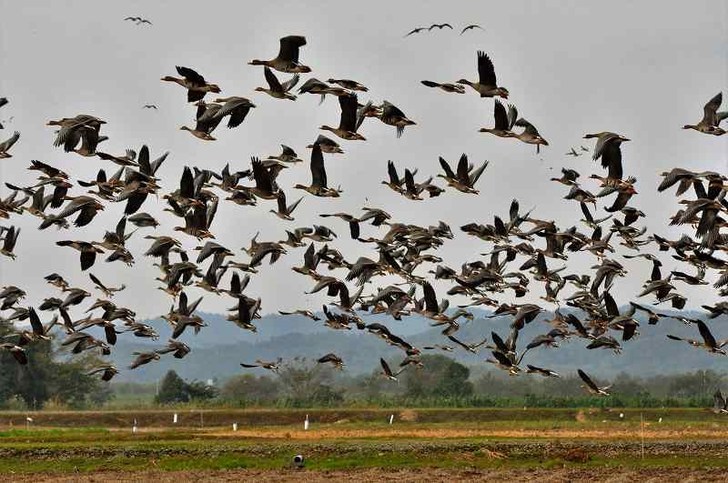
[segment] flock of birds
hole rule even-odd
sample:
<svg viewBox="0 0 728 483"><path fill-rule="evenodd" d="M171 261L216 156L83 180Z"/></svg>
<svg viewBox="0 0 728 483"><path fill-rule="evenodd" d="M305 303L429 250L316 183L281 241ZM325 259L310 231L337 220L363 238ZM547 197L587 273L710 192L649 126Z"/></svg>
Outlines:
<svg viewBox="0 0 728 483"><path fill-rule="evenodd" d="M725 355L728 339L716 340L709 321L728 313L728 301L705 306L706 321L680 316L687 301L679 285L712 285L720 297L728 295L728 252L726 175L715 172L697 172L676 168L662 174L660 192L676 187L681 208L669 222L694 229L674 241L637 226L644 213L632 203L637 179L623 174L622 144L630 139L612 132L587 133L583 138L597 141L591 155L607 172L588 176L600 184L595 194L585 188L577 171L565 168L555 181L565 186L565 198L578 205L583 217L575 226L560 227L553 221L522 210L514 199L506 216L464 224L459 230L488 244L487 258L467 261L460 267L445 266L436 251L455 235L446 221L426 227L397 221L386 210L367 205L357 213L323 213L319 216L347 226L351 238L370 248L372 255L352 260L333 246L337 234L325 224L285 229L285 239L260 241L257 234L239 253L214 241L212 228L220 201L251 207L266 206L284 223L292 222L303 197L289 203L290 188L318 197L341 197L344 191L328 182L324 157L345 152L338 141L320 133L309 146L310 184L279 185L278 174L304 162L293 148L283 145L280 154L251 159L250 167L238 170L226 165L220 172L187 166L173 189L163 192L158 172L169 153L153 158L147 145L115 156L99 150L106 121L91 115L81 114L47 122L57 128L54 145L64 151L119 166L111 176L101 167L95 179L75 181L86 193L76 192L68 172L36 159L27 167L39 174L38 181L28 186L7 182L10 193L0 201L0 218L36 216L40 231L52 226L64 233L90 224L111 204L123 204L123 217L99 240L63 239L56 246L79 253L81 271L91 270L99 258L131 266L136 260L125 242L139 230L159 233L143 236L151 242L143 256L157 262L159 287L174 300L165 318L172 332L166 347L136 354L131 370L168 354L182 359L191 349L178 339L186 330L201 331L207 324L197 312L203 297L191 302L186 292L195 287L233 301L226 320L254 333L263 301L245 292L252 276L301 247L304 260L292 270L311 281L310 293L325 293L329 300L318 313L311 308L280 312L308 317L334 330L362 330L401 350L403 359L395 366L380 358L383 376L394 381L403 370L421 366L422 351L490 350L488 362L512 375L523 372L558 378L556 371L536 365L534 349L552 350L566 339L579 339L588 349L618 352L640 333L636 313L645 313L651 325L670 318L696 328L698 339L667 336L713 354ZM0 291L0 312L6 322L28 321L0 344L22 364L28 363L26 347L48 336L57 325L66 335L60 344L76 354L92 349L108 356L119 334L130 332L137 337L159 339L156 329L135 319L135 312L110 300L126 286L114 287L88 272L94 290L72 286L57 272L44 277L58 292L34 308L21 305L26 291L10 284ZM366 141L359 129L368 117L396 128L397 137L415 123L390 101L361 103L358 96L368 92L367 86L350 79L308 77L297 93L337 97L342 112L337 127L322 125L320 129L343 141ZM489 162L474 166L465 153L454 163L439 157L441 186L431 174L415 180L419 170L399 167L390 160L383 184L413 202L436 196L477 196L477 184ZM244 96L228 96L205 102L205 96L223 91L190 67L177 66L178 77L164 76L161 81L179 84L196 108L195 127L181 127L203 141L214 141L213 133L226 117L228 128L238 128L257 106ZM299 57L307 39L293 34L281 39L279 54L271 60L252 60L249 65L262 66L267 86L254 88L279 100L297 100L293 91L303 75L313 72ZM384 313L396 320L415 313L442 328L443 343L418 348L380 322L366 323L362 315ZM617 243L627 251L623 258L639 258L653 267L638 298L650 297L655 304L631 302L624 311L610 294L616 282L628 273L616 254ZM516 108L494 99L494 126L479 131L539 146L549 146L533 124L520 117ZM463 95L468 85L482 98L509 98L508 90L497 83L494 65L487 53L477 52L478 81L422 82L425 86ZM490 307L491 317L509 322L483 340L471 342L458 338L458 329L473 318L470 307ZM540 285L543 302L557 306L543 333L523 344L518 333L545 311L543 304L498 301L502 297L516 301L534 289ZM719 93L705 105L702 121L684 127L712 135L726 134L720 125L728 113L718 111L723 96ZM165 228L142 208L160 194L179 225ZM1 226L0 254L13 260L21 231L14 226ZM564 264L572 254L587 252L595 261L588 273L570 273ZM657 252L666 252L691 269L663 274ZM428 278L451 284L447 294L465 302L455 307L434 289ZM598 386L584 370L577 369L587 391L606 396L609 388ZM283 360L244 362L242 367L277 371ZM19 138L18 132L0 145L0 158L11 158L9 151ZM317 362L343 368L344 360L332 351ZM119 371L110 363L94 368L105 381ZM597 200L613 196L605 217L597 218ZM98 297L80 317L71 314L95 292ZM189 251L175 234L200 243ZM583 145L565 154L578 156L591 150ZM151 23L139 17L129 17L130 22ZM665 303L677 311L657 311ZM41 313L54 314L45 325ZM426 30L452 26L433 25Z"/></svg>
<svg viewBox="0 0 728 483"><path fill-rule="evenodd" d="M431 31L436 28L440 30L447 28L454 31L454 27L449 23L445 23L439 24L435 23L427 27L417 27L408 32L405 37L415 34L423 32L427 32ZM484 30L480 25L476 24L469 24L462 28L460 35L462 35L469 30L479 29Z"/></svg>

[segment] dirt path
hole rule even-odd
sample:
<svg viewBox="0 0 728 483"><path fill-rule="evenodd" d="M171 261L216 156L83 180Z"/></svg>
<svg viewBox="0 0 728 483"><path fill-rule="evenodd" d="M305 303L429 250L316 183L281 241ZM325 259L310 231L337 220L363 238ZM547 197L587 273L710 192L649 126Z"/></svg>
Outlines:
<svg viewBox="0 0 728 483"><path fill-rule="evenodd" d="M408 469L395 470L368 469L364 470L316 472L312 471L246 470L163 472L146 471L142 472L102 472L87 474L78 474L56 477L52 475L39 475L12 477L13 482L105 482L109 481L124 482L154 481L156 483L178 483L183 481L230 482L248 481L263 482L298 481L304 480L308 483L320 482L375 481L415 482L490 481L509 479L521 482L553 482L594 481L623 482L628 483L636 481L653 483L678 482L722 481L725 477L725 470L661 469L623 470L615 469L562 469L540 470L472 470Z"/></svg>
<svg viewBox="0 0 728 483"><path fill-rule="evenodd" d="M378 439L385 438L412 438L416 439L469 438L487 437L494 438L562 439L610 440L619 439L631 440L643 436L645 440L728 439L728 428L724 427L709 428L655 429L647 428L642 431L637 427L617 427L611 425L603 429L579 429L575 428L545 429L527 429L507 430L483 428L457 428L453 429L441 428L406 428L402 429L338 428L315 429L308 431L296 431L289 428L243 429L236 432L225 430L204 432L206 436L234 438L317 440L372 438Z"/></svg>

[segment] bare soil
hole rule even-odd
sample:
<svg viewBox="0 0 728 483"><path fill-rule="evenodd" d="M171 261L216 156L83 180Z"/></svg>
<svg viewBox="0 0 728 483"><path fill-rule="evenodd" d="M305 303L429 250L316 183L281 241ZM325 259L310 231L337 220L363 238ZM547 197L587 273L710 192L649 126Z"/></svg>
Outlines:
<svg viewBox="0 0 728 483"><path fill-rule="evenodd" d="M637 470L617 469L557 469L517 470L448 470L432 468L421 469L369 469L342 471L272 470L175 471L101 472L90 474L77 474L60 476L45 474L36 474L11 478L17 482L103 482L152 481L160 483L190 481L221 482L245 481L266 482L297 481L315 482L380 481L407 482L451 482L516 480L520 482L578 482L599 481L632 483L636 481L653 483L680 482L724 481L726 470L712 469L701 470L689 469L641 469Z"/></svg>

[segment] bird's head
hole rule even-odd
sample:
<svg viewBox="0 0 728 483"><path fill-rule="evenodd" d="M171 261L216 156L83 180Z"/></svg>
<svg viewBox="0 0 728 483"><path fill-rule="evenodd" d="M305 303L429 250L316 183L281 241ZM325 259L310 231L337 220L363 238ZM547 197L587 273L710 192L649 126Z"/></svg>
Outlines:
<svg viewBox="0 0 728 483"><path fill-rule="evenodd" d="M257 92L264 92L267 90L263 87L256 87L254 90Z"/></svg>
<svg viewBox="0 0 728 483"><path fill-rule="evenodd" d="M501 97L505 99L508 99L509 95L509 90L504 87L498 87L496 91L496 95Z"/></svg>
<svg viewBox="0 0 728 483"><path fill-rule="evenodd" d="M166 81L175 82L177 79L175 77L169 76L165 76L160 79L162 81Z"/></svg>
<svg viewBox="0 0 728 483"><path fill-rule="evenodd" d="M220 87L216 84L209 84L208 87L210 92L215 93L220 93L221 91Z"/></svg>

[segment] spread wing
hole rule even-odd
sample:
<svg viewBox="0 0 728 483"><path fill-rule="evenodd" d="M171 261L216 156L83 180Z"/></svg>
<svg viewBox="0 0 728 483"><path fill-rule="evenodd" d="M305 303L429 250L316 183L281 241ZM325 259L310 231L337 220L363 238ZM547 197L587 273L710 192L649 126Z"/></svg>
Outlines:
<svg viewBox="0 0 728 483"><path fill-rule="evenodd" d="M323 153L320 146L317 142L313 147L312 151L311 160L312 186L317 186L323 188L327 188L327 178L325 170Z"/></svg>
<svg viewBox="0 0 728 483"><path fill-rule="evenodd" d="M307 44L304 36L291 35L280 39L280 48L278 58L282 60L288 60L298 64L299 61L299 48Z"/></svg>
<svg viewBox="0 0 728 483"><path fill-rule="evenodd" d="M496 76L493 63L489 57L486 53L482 51L478 51L478 63L479 83L483 85L492 86L497 86Z"/></svg>
<svg viewBox="0 0 728 483"><path fill-rule="evenodd" d="M339 128L344 130L353 132L356 131L357 125L357 95L347 95L345 96L340 96L339 101L341 109L341 115Z"/></svg>
<svg viewBox="0 0 728 483"><path fill-rule="evenodd" d="M181 66L176 66L176 69L179 74L194 85L199 86L203 86L207 84L203 76L198 73L194 70L190 68Z"/></svg>
<svg viewBox="0 0 728 483"><path fill-rule="evenodd" d="M456 179L456 177L449 164L441 157L439 157L439 161L441 166L445 172L445 173L447 177L452 179Z"/></svg>
<svg viewBox="0 0 728 483"><path fill-rule="evenodd" d="M502 130L509 130L510 126L509 123L509 119L508 115L504 106L500 101L496 99L494 105L494 109L495 129Z"/></svg>
<svg viewBox="0 0 728 483"><path fill-rule="evenodd" d="M722 102L722 92L720 92L704 105L704 113L703 122L709 123L712 126L718 125L717 120L716 113Z"/></svg>
<svg viewBox="0 0 728 483"><path fill-rule="evenodd" d="M280 92L284 90L282 86L275 75L269 67L265 66L264 71L264 75L267 82L271 90Z"/></svg>
<svg viewBox="0 0 728 483"><path fill-rule="evenodd" d="M580 377L586 384L588 386L595 391L598 391L598 387L596 385L586 373L580 369L577 370L578 374Z"/></svg>

